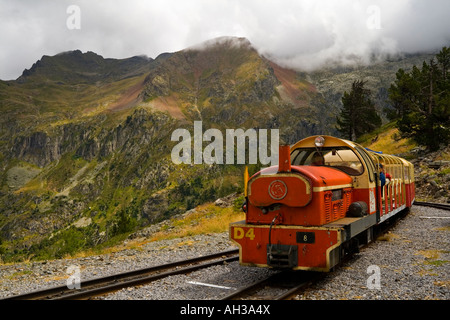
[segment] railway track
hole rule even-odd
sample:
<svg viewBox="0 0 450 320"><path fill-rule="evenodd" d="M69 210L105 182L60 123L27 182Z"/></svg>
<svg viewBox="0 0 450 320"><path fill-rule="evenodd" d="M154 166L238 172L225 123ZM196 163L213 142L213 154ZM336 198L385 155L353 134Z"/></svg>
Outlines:
<svg viewBox="0 0 450 320"><path fill-rule="evenodd" d="M60 286L19 295L4 298L1 300L77 300L86 299L112 292L125 288L146 284L171 275L184 274L208 267L238 260L238 249L234 249L196 258L179 261L158 266L141 269L85 281L81 283L81 289L69 289L68 286Z"/></svg>
<svg viewBox="0 0 450 320"><path fill-rule="evenodd" d="M80 289L70 289L66 286L60 286L19 295L2 298L0 300L43 300L86 299L112 292L125 288L142 285L171 275L184 274L208 267L238 260L238 249L235 249L197 258L185 260L154 267L146 268L99 278L83 281ZM222 300L256 299L273 300L280 300L287 299L306 287L323 277L323 273L305 272L297 272L281 271L268 278L236 291L222 298ZM450 210L450 205L416 201L413 205L430 207L445 210Z"/></svg>
<svg viewBox="0 0 450 320"><path fill-rule="evenodd" d="M242 288L222 298L222 300L288 300L299 291L324 277L326 275L319 272L297 271L281 271L277 273L250 285Z"/></svg>
<svg viewBox="0 0 450 320"><path fill-rule="evenodd" d="M423 206L435 208L444 210L449 211L450 211L450 205L438 203L426 202L416 201L415 200L414 205L421 206Z"/></svg>

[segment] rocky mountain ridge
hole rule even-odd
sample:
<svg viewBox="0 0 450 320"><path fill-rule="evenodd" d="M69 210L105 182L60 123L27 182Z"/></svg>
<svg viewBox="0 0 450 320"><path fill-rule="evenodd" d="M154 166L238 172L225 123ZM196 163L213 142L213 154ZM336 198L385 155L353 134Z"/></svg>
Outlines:
<svg viewBox="0 0 450 320"><path fill-rule="evenodd" d="M131 77L145 73L153 59L143 56L136 56L126 59L117 59L105 58L95 53L90 51L83 53L79 50L75 50L61 53L51 57L51 56L44 55L41 59L34 63L30 69L25 69L22 74L16 81L20 83L24 83L41 79L48 81L55 81L61 84L68 84L93 83L104 80L113 81Z"/></svg>

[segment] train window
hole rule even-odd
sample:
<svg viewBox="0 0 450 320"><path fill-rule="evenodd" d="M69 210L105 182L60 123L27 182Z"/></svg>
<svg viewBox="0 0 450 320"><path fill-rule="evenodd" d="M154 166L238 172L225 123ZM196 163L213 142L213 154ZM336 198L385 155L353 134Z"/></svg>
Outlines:
<svg viewBox="0 0 450 320"><path fill-rule="evenodd" d="M404 180L407 182L409 182L409 171L407 166L405 166L404 169Z"/></svg>
<svg viewBox="0 0 450 320"><path fill-rule="evenodd" d="M350 175L362 175L364 168L358 156L348 147L325 147L318 150L314 148L301 148L294 150L291 154L291 165L318 165L315 160L320 157L324 160L323 165L336 168Z"/></svg>
<svg viewBox="0 0 450 320"><path fill-rule="evenodd" d="M291 164L299 166L300 165L305 165L306 160L310 157L312 157L312 155L314 151L314 149L302 149L298 148L300 149L295 149L291 154ZM309 160L308 163L309 165Z"/></svg>
<svg viewBox="0 0 450 320"><path fill-rule="evenodd" d="M291 152L291 156L290 154L291 160L291 164L294 164L295 158L296 160L299 154L302 149L298 149L300 148L296 149L292 151ZM297 165L299 165L298 163Z"/></svg>
<svg viewBox="0 0 450 320"><path fill-rule="evenodd" d="M357 146L356 145L356 149L362 157L366 163L366 165L368 169L369 174L369 178L371 182L374 181L374 176L375 168L373 162L368 155L365 150Z"/></svg>

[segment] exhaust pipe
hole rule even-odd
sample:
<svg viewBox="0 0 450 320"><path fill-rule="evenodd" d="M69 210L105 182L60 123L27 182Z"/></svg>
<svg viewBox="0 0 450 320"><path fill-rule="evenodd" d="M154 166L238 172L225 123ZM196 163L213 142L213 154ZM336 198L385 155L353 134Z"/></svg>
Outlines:
<svg viewBox="0 0 450 320"><path fill-rule="evenodd" d="M288 145L280 145L279 148L279 158L278 169L278 173L285 172L291 172L291 167L290 150L290 146Z"/></svg>

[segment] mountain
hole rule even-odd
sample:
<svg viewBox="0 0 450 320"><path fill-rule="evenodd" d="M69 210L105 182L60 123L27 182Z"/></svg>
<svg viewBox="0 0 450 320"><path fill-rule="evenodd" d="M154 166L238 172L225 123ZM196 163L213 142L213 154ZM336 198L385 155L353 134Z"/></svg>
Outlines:
<svg viewBox="0 0 450 320"><path fill-rule="evenodd" d="M289 144L311 134L337 134L334 123L341 106L340 99L344 90L350 90L353 79L365 78L377 98L379 111L385 106L387 89L399 66L407 68L426 56L411 56L369 66L328 68L311 73L298 72L277 64L260 55L246 38L222 37L174 53L164 53L153 59L141 56L124 59L106 59L92 52L71 51L52 56L44 56L15 81L0 81L0 168L0 254L4 261L19 259L43 259L63 256L81 249L110 244L136 229L163 220L208 201L242 190L243 165L175 165L171 159L171 151L176 143L170 140L172 132L181 127L193 132L193 121L202 120L204 129L217 128L223 132L227 128L256 128L279 129L281 138Z"/></svg>
<svg viewBox="0 0 450 320"><path fill-rule="evenodd" d="M80 50L64 52L52 57L45 55L39 60L29 69L25 69L22 74L17 80L20 84L32 81L53 81L59 84L71 84L94 83L98 81L113 81L131 77L145 73L149 64L153 59L142 56L137 56L126 59L105 59L101 56L89 51L83 54Z"/></svg>

